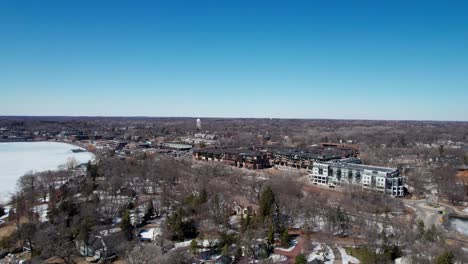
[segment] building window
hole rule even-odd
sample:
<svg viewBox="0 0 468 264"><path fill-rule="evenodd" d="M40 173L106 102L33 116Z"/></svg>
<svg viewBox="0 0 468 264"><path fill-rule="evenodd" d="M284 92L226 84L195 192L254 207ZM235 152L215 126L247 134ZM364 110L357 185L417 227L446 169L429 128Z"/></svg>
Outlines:
<svg viewBox="0 0 468 264"><path fill-rule="evenodd" d="M323 169L321 168L319 168L319 175L323 175Z"/></svg>

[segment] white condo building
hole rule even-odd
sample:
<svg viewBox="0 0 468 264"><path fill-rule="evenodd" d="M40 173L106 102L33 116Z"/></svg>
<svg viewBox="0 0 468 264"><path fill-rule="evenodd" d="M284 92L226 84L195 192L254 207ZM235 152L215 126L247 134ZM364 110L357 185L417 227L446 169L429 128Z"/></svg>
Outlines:
<svg viewBox="0 0 468 264"><path fill-rule="evenodd" d="M309 176L311 181L315 184L326 185L332 187L338 186L344 184L352 184L361 186L364 188L378 191L395 196L404 196L404 187L403 178L398 169L392 168L373 166L337 161L339 162L332 162L314 163L313 166L312 172Z"/></svg>

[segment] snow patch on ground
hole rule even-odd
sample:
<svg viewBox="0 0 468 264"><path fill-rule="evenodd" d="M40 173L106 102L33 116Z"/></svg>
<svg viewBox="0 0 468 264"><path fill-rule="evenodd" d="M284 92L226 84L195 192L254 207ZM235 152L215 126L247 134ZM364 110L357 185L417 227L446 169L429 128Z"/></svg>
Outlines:
<svg viewBox="0 0 468 264"><path fill-rule="evenodd" d="M109 236L108 235L117 233L121 231L121 228L117 227L113 228L111 228L109 229L103 230L99 232L100 234L101 235L105 237L105 236Z"/></svg>
<svg viewBox="0 0 468 264"><path fill-rule="evenodd" d="M335 258L333 251L330 246L320 243L313 242L312 244L314 247L312 251L307 257L307 261L309 262L314 260L315 259L322 261L326 264L331 264L334 262Z"/></svg>
<svg viewBox="0 0 468 264"><path fill-rule="evenodd" d="M275 247L275 249L282 251L289 252L293 251L296 246L298 242L297 239L293 239L291 242L291 244L292 246L288 248Z"/></svg>
<svg viewBox="0 0 468 264"><path fill-rule="evenodd" d="M395 264L411 264L411 261L404 257L399 258L395 259Z"/></svg>
<svg viewBox="0 0 468 264"><path fill-rule="evenodd" d="M283 262L287 260L287 257L279 254L271 254L269 258L271 259L273 263L278 263Z"/></svg>
<svg viewBox="0 0 468 264"><path fill-rule="evenodd" d="M187 240L189 241L179 242L174 244L174 247L177 248L182 248L189 247L192 240Z"/></svg>
<svg viewBox="0 0 468 264"><path fill-rule="evenodd" d="M39 216L39 221L44 222L48 221L47 216L48 204L41 204L43 205L38 205L33 207L33 212L37 213Z"/></svg>
<svg viewBox="0 0 468 264"><path fill-rule="evenodd" d="M142 239L146 239L152 241L158 236L162 235L161 228L149 228L151 229L142 230L142 232L140 232L140 235Z"/></svg>
<svg viewBox="0 0 468 264"><path fill-rule="evenodd" d="M316 221L314 228L313 226L313 231L317 232L318 231L325 229L325 228L327 224L324 219L320 218Z"/></svg>
<svg viewBox="0 0 468 264"><path fill-rule="evenodd" d="M10 210L11 210L11 206L10 205L6 205L5 207L4 205L4 213L5 213L4 215L0 217L0 220L4 220L4 219L8 218Z"/></svg>
<svg viewBox="0 0 468 264"><path fill-rule="evenodd" d="M115 226L120 224L122 220L122 219L121 217L117 217L113 219L112 222L112 226Z"/></svg>
<svg viewBox="0 0 468 264"><path fill-rule="evenodd" d="M205 247L205 248L214 246L218 244L219 244L220 241L218 239L212 240L205 239L202 241L197 241L197 244L200 246Z"/></svg>
<svg viewBox="0 0 468 264"><path fill-rule="evenodd" d="M338 249L342 257L342 263L345 264L358 264L361 262L358 259L350 255L348 255L345 249L339 246L337 246Z"/></svg>

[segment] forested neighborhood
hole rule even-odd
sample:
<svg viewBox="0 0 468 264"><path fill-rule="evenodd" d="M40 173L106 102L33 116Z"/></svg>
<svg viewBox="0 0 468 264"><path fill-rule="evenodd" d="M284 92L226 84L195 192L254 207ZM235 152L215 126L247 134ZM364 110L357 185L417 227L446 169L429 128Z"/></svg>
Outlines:
<svg viewBox="0 0 468 264"><path fill-rule="evenodd" d="M445 122L389 122L377 121L202 119L202 126L193 119L107 119L96 121L90 118L10 118L0 121L4 141L19 140L20 135L30 135L27 141L54 141L67 142L94 153L94 160L81 164L72 159L60 170L30 173L19 178L16 190L1 207L0 244L1 262L60 263L333 263L437 263L467 263L468 238L450 225L453 217L467 218L468 184L466 172L468 124ZM403 195L391 195L355 182L337 182L336 170L325 184L314 184L314 164L341 164L335 162L348 162L345 168L360 168L357 162L392 167L401 175ZM249 166L261 158L264 166ZM186 139L199 139L195 145ZM370 172L369 179L380 178ZM205 153L217 153L215 157Z"/></svg>

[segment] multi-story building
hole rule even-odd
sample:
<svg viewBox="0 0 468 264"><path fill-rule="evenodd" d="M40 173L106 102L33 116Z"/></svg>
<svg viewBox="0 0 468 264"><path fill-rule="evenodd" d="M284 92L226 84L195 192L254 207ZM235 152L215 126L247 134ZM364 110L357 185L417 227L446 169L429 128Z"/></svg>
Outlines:
<svg viewBox="0 0 468 264"><path fill-rule="evenodd" d="M318 146L306 148L269 147L235 148L207 148L195 149L193 152L193 159L203 161L218 161L238 167L242 167L252 169L261 169L274 167L282 169L296 169L306 171L311 170L314 162L322 162L339 159L356 157L358 153L357 148L342 146L336 146Z"/></svg>
<svg viewBox="0 0 468 264"><path fill-rule="evenodd" d="M269 154L264 152L257 151L244 149L230 148L225 149L213 148L207 148L205 149L197 149L193 151L193 159L200 161L209 161L220 162L237 167L241 168L254 169L262 169L270 167Z"/></svg>
<svg viewBox="0 0 468 264"><path fill-rule="evenodd" d="M271 154L271 159L270 161L271 165L279 168L286 167L307 170L311 170L314 162L323 162L352 156L353 154L351 152L343 154L340 149L334 148L317 148L302 149L288 148L280 148L268 150Z"/></svg>
<svg viewBox="0 0 468 264"><path fill-rule="evenodd" d="M332 187L339 186L345 184L351 184L360 186L365 189L375 190L378 191L395 196L404 196L404 188L403 177L398 169L392 168L373 166L358 164L360 162L355 159L348 159L346 160L328 162L318 162L314 163L310 179L314 184L326 185Z"/></svg>

